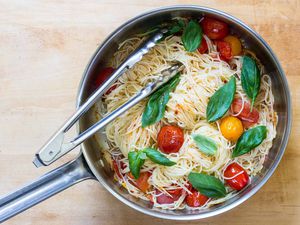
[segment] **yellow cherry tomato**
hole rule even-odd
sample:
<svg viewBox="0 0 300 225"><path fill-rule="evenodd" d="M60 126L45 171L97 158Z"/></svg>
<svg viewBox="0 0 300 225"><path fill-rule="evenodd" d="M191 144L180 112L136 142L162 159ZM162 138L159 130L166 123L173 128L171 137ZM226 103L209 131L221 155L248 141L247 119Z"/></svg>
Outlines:
<svg viewBox="0 0 300 225"><path fill-rule="evenodd" d="M240 41L237 37L230 35L229 35L224 38L224 41L230 44L231 48L231 52L233 56L240 55L242 50L242 46Z"/></svg>
<svg viewBox="0 0 300 225"><path fill-rule="evenodd" d="M230 141L237 141L240 136L242 135L243 131L243 126L241 120L237 118L232 116L229 116L222 119L220 127L222 135L227 139Z"/></svg>

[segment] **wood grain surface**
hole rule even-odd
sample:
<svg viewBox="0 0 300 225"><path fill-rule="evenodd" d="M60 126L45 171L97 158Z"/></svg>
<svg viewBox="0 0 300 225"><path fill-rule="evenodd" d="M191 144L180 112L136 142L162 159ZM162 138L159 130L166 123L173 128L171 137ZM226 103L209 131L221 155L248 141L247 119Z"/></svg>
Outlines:
<svg viewBox="0 0 300 225"><path fill-rule="evenodd" d="M272 177L256 195L238 207L226 213L212 218L189 222L180 221L176 222L153 218L137 212L115 199L96 181L86 181L67 190L13 218L5 223L10 225L45 224L59 225L64 224L128 224L132 225L139 224L147 225L158 224L245 225L300 225L300 138L300 58L299 49L300 21L300 2L296 0L282 0L266 1L252 0L202 1L140 0L114 1L110 0L96 1L66 1L0 0L0 170L0 195L7 193L34 179L58 165L58 163L47 168L36 169L31 162L35 152L74 110L77 90L82 73L93 52L107 35L128 19L144 11L163 6L178 4L195 4L219 9L231 14L245 22L259 32L270 45L278 56L287 75L292 93L293 107L293 128L288 147L280 165ZM67 161L77 154L73 153L61 161Z"/></svg>

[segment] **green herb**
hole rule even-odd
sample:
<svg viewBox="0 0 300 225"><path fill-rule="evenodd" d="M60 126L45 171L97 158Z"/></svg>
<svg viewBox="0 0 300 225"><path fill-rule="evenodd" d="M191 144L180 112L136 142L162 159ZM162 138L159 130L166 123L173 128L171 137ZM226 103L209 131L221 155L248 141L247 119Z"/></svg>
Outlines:
<svg viewBox="0 0 300 225"><path fill-rule="evenodd" d="M167 36L169 36L179 32L183 30L185 26L185 24L184 20L180 19L173 21L173 23L168 27L168 31L166 35Z"/></svg>
<svg viewBox="0 0 300 225"><path fill-rule="evenodd" d="M155 149L151 148L146 148L142 150L137 152L138 151L133 151L129 152L128 156L129 162L129 167L132 174L136 179L138 179L140 175L140 172L141 168L144 164L146 159L148 158L155 163L166 166L172 166L176 164L176 163L170 160L165 156Z"/></svg>
<svg viewBox="0 0 300 225"><path fill-rule="evenodd" d="M209 122L213 122L221 118L228 110L234 98L234 96L236 89L236 81L234 75L229 81L229 82L220 88L213 94L208 103L207 109L206 112L207 121Z"/></svg>
<svg viewBox="0 0 300 225"><path fill-rule="evenodd" d="M138 34L139 37L142 37L150 35L159 30L164 29L168 29L167 33L165 33L163 37L157 42L159 42L163 41L166 37L173 35L183 30L185 26L185 21L181 19L175 19L168 23L157 26L152 27L152 28L145 32L141 34Z"/></svg>
<svg viewBox="0 0 300 225"><path fill-rule="evenodd" d="M216 177L200 173L197 173L191 172L188 177L189 181L195 189L199 191L202 194L208 197L213 198L225 197L226 195L226 190L223 183L218 179Z"/></svg>
<svg viewBox="0 0 300 225"><path fill-rule="evenodd" d="M251 100L251 112L256 98L259 92L260 86L260 72L256 63L255 60L248 56L244 56L243 58L243 62L241 74L241 82L243 89L247 95Z"/></svg>
<svg viewBox="0 0 300 225"><path fill-rule="evenodd" d="M133 176L137 179L139 178L140 174L141 167L142 167L145 161L145 153L141 152L131 151L133 152L129 152L128 156L129 162L129 167L131 172Z"/></svg>
<svg viewBox="0 0 300 225"><path fill-rule="evenodd" d="M201 44L202 38L202 30L198 22L191 20L185 28L183 32L182 39L183 44L185 48L188 52L192 52L196 50L199 46Z"/></svg>
<svg viewBox="0 0 300 225"><path fill-rule="evenodd" d="M238 140L235 149L233 150L232 157L236 157L247 153L249 152L256 147L261 144L264 139L265 139L267 134L267 130L266 126L257 126L255 127L250 129L244 132L240 138Z"/></svg>
<svg viewBox="0 0 300 225"><path fill-rule="evenodd" d="M142 127L144 127L157 123L164 115L167 102L168 104L170 92L174 90L179 82L180 81L179 77L180 75L179 73L176 75L169 81L159 89L152 94L149 99L145 109L142 116Z"/></svg>
<svg viewBox="0 0 300 225"><path fill-rule="evenodd" d="M203 135L197 134L193 134L192 137L194 141L199 149L201 151L206 154L210 156L215 155L215 154L217 150L217 146L214 140L210 138Z"/></svg>
<svg viewBox="0 0 300 225"><path fill-rule="evenodd" d="M172 166L176 164L176 163L170 160L165 156L155 149L151 148L146 148L143 150L149 159L155 163L166 166Z"/></svg>

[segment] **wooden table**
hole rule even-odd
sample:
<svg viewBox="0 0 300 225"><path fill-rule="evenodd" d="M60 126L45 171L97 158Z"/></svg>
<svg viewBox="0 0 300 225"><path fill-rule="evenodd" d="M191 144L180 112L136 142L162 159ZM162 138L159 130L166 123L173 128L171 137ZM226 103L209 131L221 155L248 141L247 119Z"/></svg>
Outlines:
<svg viewBox="0 0 300 225"><path fill-rule="evenodd" d="M238 17L259 32L270 45L278 56L287 75L292 93L293 105L293 128L288 147L280 165L273 176L257 194L237 208L216 217L193 222L178 222L156 219L137 212L121 203L112 196L96 181L88 181L75 186L8 221L7 224L53 224L131 224L158 224L253 225L284 224L293 225L300 224L300 156L299 152L300 120L300 65L299 43L300 27L300 2L296 0L261 1L257 0L199 1L173 1L169 0L127 1L33 1L1 0L0 5L0 149L0 196L17 188L57 166L58 162L49 168L36 169L31 162L35 152L74 110L77 88L83 71L92 54L105 37L126 20L146 10L165 5L178 4L196 4L219 9ZM67 161L77 155L73 153L61 161Z"/></svg>

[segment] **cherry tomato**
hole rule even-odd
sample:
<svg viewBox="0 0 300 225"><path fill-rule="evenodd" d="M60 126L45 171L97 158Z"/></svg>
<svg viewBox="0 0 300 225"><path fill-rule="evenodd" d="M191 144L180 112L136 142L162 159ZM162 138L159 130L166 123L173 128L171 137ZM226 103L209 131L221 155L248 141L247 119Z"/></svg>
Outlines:
<svg viewBox="0 0 300 225"><path fill-rule="evenodd" d="M248 183L249 179L249 177L247 173L240 165L236 163L233 163L229 165L228 166L224 172L225 179L227 184L232 188L236 190L240 190L244 188ZM242 171L244 172L238 175L239 176L234 177L235 175L241 172ZM233 177L235 178L230 178Z"/></svg>
<svg viewBox="0 0 300 225"><path fill-rule="evenodd" d="M181 197L182 193L182 189L180 188L173 190L166 191L172 196L167 195L156 189L156 195L159 195L156 199L159 204L171 204L178 200Z"/></svg>
<svg viewBox="0 0 300 225"><path fill-rule="evenodd" d="M227 24L223 22L213 18L205 17L201 22L201 23L204 33L205 34L211 39L221 39L227 36L229 32L229 29Z"/></svg>
<svg viewBox="0 0 300 225"><path fill-rule="evenodd" d="M193 207L199 207L203 205L207 202L209 198L207 196L200 194L201 193L194 189L191 190L192 193L187 195L186 199L185 200L188 206Z"/></svg>
<svg viewBox="0 0 300 225"><path fill-rule="evenodd" d="M95 80L95 84L96 88L97 88L108 79L109 76L114 72L114 68L110 67L105 67L107 68L102 69L100 73L98 75ZM118 87L116 86L118 85L114 84L106 91L105 95L109 94L114 90Z"/></svg>
<svg viewBox="0 0 300 225"><path fill-rule="evenodd" d="M121 179L122 179L121 173L120 172L116 161L115 160L111 161L113 162L113 168L117 176Z"/></svg>
<svg viewBox="0 0 300 225"><path fill-rule="evenodd" d="M171 153L175 153L178 152L182 145L184 141L184 134L181 128L180 128L176 126L169 126L169 125L161 128L160 133L159 131L157 139L158 141L158 146L161 151L167 154Z"/></svg>
<svg viewBox="0 0 300 225"><path fill-rule="evenodd" d="M144 193L149 189L150 185L148 182L148 180L151 175L151 173L149 172L141 172L139 178L137 179L135 179L131 173L128 173L128 176L135 180L135 182L133 184Z"/></svg>
<svg viewBox="0 0 300 225"><path fill-rule="evenodd" d="M237 37L230 35L229 35L224 38L224 41L230 44L231 49L231 53L233 56L240 55L240 54L242 50L242 46L240 41Z"/></svg>
<svg viewBox="0 0 300 225"><path fill-rule="evenodd" d="M193 187L191 183L190 182L186 182L188 183L184 186L190 191L192 191Z"/></svg>
<svg viewBox="0 0 300 225"><path fill-rule="evenodd" d="M218 51L219 49L220 54L220 58L225 61L227 61L233 58L232 54L231 47L229 43L225 41L218 41L216 42L217 46Z"/></svg>
<svg viewBox="0 0 300 225"><path fill-rule="evenodd" d="M201 44L200 45L198 49L199 53L202 54L206 53L208 49L208 46L206 41L205 38L202 38Z"/></svg>
<svg viewBox="0 0 300 225"><path fill-rule="evenodd" d="M240 119L237 118L232 116L229 116L222 119L220 127L221 132L223 136L227 139L231 141L237 141L238 139L242 134L244 129L243 130L243 125Z"/></svg>
<svg viewBox="0 0 300 225"><path fill-rule="evenodd" d="M109 67L105 67L107 68L102 69L98 75L95 80L95 84L97 87L101 85L102 83L106 81L109 76L113 73L114 69L115 68Z"/></svg>
<svg viewBox="0 0 300 225"><path fill-rule="evenodd" d="M105 93L105 95L107 95L111 93L112 91L116 89L118 85L117 84L113 84Z"/></svg>
<svg viewBox="0 0 300 225"><path fill-rule="evenodd" d="M245 101L244 100L244 105L243 110L242 108L243 104L243 100L239 98L235 98L233 102L230 110L232 114L235 114L240 113L235 117L237 117L242 120L243 123L245 127L249 127L257 123L259 119L259 112L254 108L253 108L251 113L250 109L251 111L251 106L249 102ZM242 109L242 112L241 110Z"/></svg>

